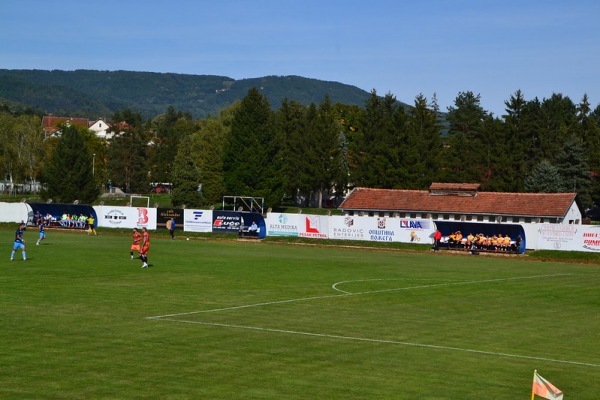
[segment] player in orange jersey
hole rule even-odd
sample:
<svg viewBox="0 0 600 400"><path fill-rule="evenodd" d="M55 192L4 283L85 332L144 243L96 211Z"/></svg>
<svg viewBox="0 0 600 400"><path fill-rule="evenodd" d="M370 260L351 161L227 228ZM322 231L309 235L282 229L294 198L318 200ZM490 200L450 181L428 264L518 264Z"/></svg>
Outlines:
<svg viewBox="0 0 600 400"><path fill-rule="evenodd" d="M132 237L132 243L130 249L130 254L132 261L134 258L134 251L139 253L140 251L140 242L142 237L141 233L136 229L138 228L133 228Z"/></svg>
<svg viewBox="0 0 600 400"><path fill-rule="evenodd" d="M142 227L142 235L140 247L141 247L140 252L140 258L143 262L142 268L147 268L148 266L148 253L150 245L150 237L146 227Z"/></svg>

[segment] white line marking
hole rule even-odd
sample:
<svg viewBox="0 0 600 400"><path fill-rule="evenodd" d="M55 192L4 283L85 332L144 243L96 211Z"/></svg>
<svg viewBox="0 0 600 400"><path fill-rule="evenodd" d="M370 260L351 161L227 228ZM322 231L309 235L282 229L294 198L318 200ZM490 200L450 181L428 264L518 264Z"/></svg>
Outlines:
<svg viewBox="0 0 600 400"><path fill-rule="evenodd" d="M390 340L364 338L338 335L315 333L280 329L207 322L178 319L173 317L239 309L304 301L359 295L381 293L395 291L419 289L457 285L473 284L543 278L574 275L572 274L554 274L550 275L540 275L523 277L501 278L472 281L467 281L425 285L360 292L347 292L336 288L337 285L357 281L345 281L332 284L332 289L342 292L342 294L309 297L251 304L190 312L146 317L146 319L163 320L181 323L251 330L278 333L344 340L401 345L406 346L463 352L468 353L541 361L592 367L597 368L600 364L589 363L523 355L479 350L447 346L415 343ZM365 281L372 281L384 279L370 279Z"/></svg>
<svg viewBox="0 0 600 400"><path fill-rule="evenodd" d="M423 285L399 288L395 288L361 292L343 292L343 294L339 294L309 297L268 302L257 303L244 305L197 311L146 317L148 319L156 319L213 312L226 311L240 309L263 306L289 303L303 301L316 300L346 296L360 295L381 293L395 291L410 290L437 287L472 284L517 280L543 278L561 276L567 276L573 274L555 274L553 275L542 275L522 277L502 278L482 280L444 283L428 285ZM335 286L345 282L339 282L331 286Z"/></svg>
<svg viewBox="0 0 600 400"><path fill-rule="evenodd" d="M164 320L175 322L210 326L252 330L266 332L289 334L342 340L355 341L401 345L406 346L455 351L478 354L531 360L542 361L592 367L600 367L600 364L588 363L581 362L530 356L506 353L478 350L455 347L447 346L423 344L390 340L363 338L338 335L325 334L297 331L270 328L266 328L228 324L182 320L171 318L164 318Z"/></svg>
<svg viewBox="0 0 600 400"><path fill-rule="evenodd" d="M373 291L363 292L346 292L344 293L358 295L363 294L378 293L394 291L409 290L425 288L438 287L470 284L495 282L516 280L531 279L551 277L573 275L571 274L555 274L551 275L543 275L523 277L501 278L489 279L485 280L469 281L464 281L445 283L427 285L423 285L400 288L385 289ZM332 287L336 285L335 283Z"/></svg>

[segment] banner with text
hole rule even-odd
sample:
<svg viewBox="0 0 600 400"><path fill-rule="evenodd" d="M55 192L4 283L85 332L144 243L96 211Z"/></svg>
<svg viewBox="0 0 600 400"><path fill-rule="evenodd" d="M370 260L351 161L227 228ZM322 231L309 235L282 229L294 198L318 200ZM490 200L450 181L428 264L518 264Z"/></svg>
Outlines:
<svg viewBox="0 0 600 400"><path fill-rule="evenodd" d="M107 206L98 206L93 208L95 209L98 219L98 226L112 228L137 228L146 227L147 229L154 230L156 229L157 214L157 208L135 207Z"/></svg>
<svg viewBox="0 0 600 400"><path fill-rule="evenodd" d="M212 210L197 210L183 209L184 213L183 218L184 219L183 226L184 231L193 232L212 232L213 212Z"/></svg>
<svg viewBox="0 0 600 400"><path fill-rule="evenodd" d="M537 244L536 249L558 250L577 251L600 252L600 225L592 225L540 224L537 228Z"/></svg>

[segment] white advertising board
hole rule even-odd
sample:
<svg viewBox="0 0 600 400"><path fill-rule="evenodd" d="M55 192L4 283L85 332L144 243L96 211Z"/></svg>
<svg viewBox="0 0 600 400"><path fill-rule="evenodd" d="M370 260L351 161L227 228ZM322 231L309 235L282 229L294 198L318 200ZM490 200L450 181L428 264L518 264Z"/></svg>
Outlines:
<svg viewBox="0 0 600 400"><path fill-rule="evenodd" d="M192 210L184 209L184 220L183 227L184 231L193 232L212 232L212 228L213 210Z"/></svg>
<svg viewBox="0 0 600 400"><path fill-rule="evenodd" d="M537 226L537 244L536 249L556 250L577 251L600 252L600 226L596 225L556 224L541 224Z"/></svg>
<svg viewBox="0 0 600 400"><path fill-rule="evenodd" d="M434 229L433 223L429 220L411 220L387 217L349 216L331 216L329 220L329 239L374 241L416 243L430 243L430 237L433 233Z"/></svg>
<svg viewBox="0 0 600 400"><path fill-rule="evenodd" d="M304 223L304 215L300 214L278 213L268 213L265 222L268 236L299 236L300 229L300 225Z"/></svg>
<svg viewBox="0 0 600 400"><path fill-rule="evenodd" d="M103 206L95 206L94 209L96 212L98 219L98 226L112 228L137 228L146 227L147 229L154 230L156 229L157 214L157 208L137 207Z"/></svg>
<svg viewBox="0 0 600 400"><path fill-rule="evenodd" d="M433 221L426 219L392 219L399 222L399 232L398 241L405 243L410 243L431 244L432 242L436 227Z"/></svg>
<svg viewBox="0 0 600 400"><path fill-rule="evenodd" d="M308 238L313 238L326 239L329 237L328 232L329 218L331 218L327 216L311 215L302 215L302 217L299 226L299 231L298 236Z"/></svg>
<svg viewBox="0 0 600 400"><path fill-rule="evenodd" d="M268 236L296 236L310 238L316 238L327 239L329 236L328 229L330 216L326 216L303 214L275 213L269 213L265 220Z"/></svg>

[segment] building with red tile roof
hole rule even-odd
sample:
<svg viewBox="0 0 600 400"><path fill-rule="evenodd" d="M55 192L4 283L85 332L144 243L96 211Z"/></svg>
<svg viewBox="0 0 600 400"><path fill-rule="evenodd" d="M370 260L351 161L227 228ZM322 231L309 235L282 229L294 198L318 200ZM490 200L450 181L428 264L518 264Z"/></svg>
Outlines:
<svg viewBox="0 0 600 400"><path fill-rule="evenodd" d="M89 128L90 124L89 120L86 118L62 117L47 116L43 116L42 121L42 126L47 136L52 135L60 131L59 127L61 124L68 123L73 125L77 125L82 127Z"/></svg>
<svg viewBox="0 0 600 400"><path fill-rule="evenodd" d="M479 184L451 183L433 183L428 190L405 190L358 188L353 189L339 207L347 215L366 215L395 216L403 218L423 218L437 220L446 220L484 222L538 223L540 222L572 224L582 224L582 214L576 202L576 193L516 193L482 192Z"/></svg>

